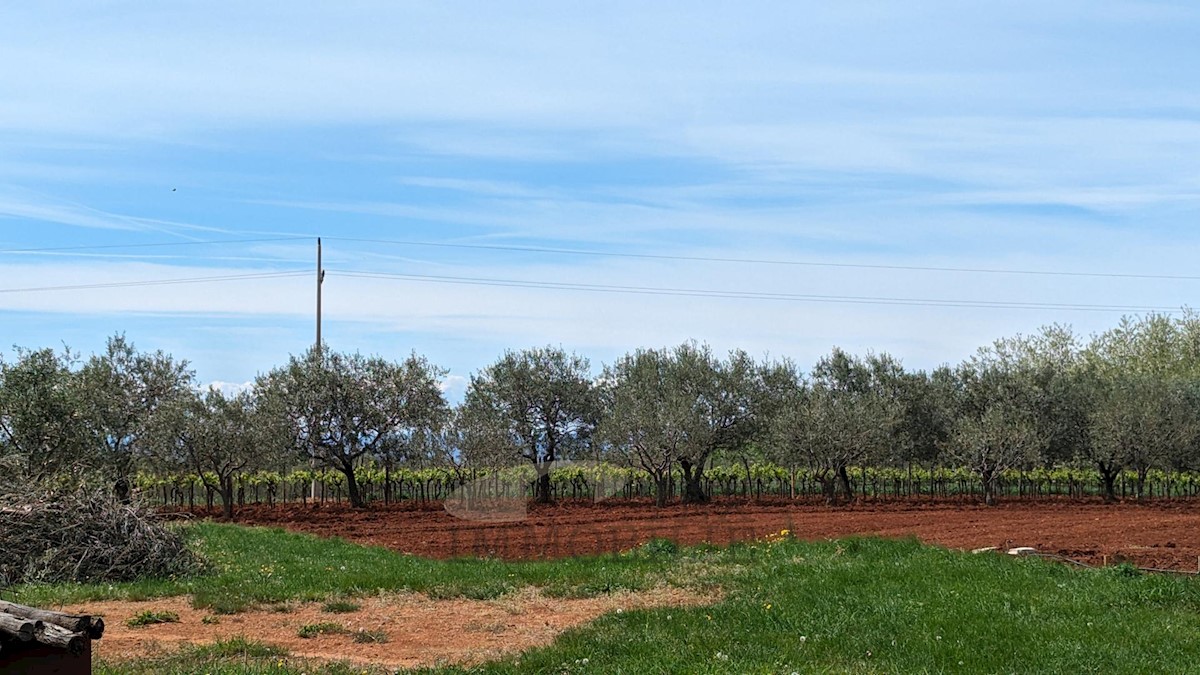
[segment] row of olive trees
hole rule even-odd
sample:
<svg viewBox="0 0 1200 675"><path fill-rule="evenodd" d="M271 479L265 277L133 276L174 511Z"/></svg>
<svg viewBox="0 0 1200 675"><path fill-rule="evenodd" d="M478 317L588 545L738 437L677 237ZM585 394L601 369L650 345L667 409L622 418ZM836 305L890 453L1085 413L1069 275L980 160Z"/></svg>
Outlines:
<svg viewBox="0 0 1200 675"><path fill-rule="evenodd" d="M999 340L955 367L943 366L930 373L906 371L886 354L855 358L838 351L818 363L806 380L797 380L764 446L775 461L807 465L824 487L828 501L835 500L839 483L847 498L852 494L848 466L867 464L941 463L967 467L979 477L987 503L994 501L998 480L1007 469L1070 465L1094 467L1106 498L1114 500L1116 479L1126 470L1135 473L1135 495L1142 497L1150 469L1195 470L1200 467L1200 318L1189 312L1178 318L1159 315L1123 320L1118 326L1085 341L1062 326L1050 326L1033 335Z"/></svg>
<svg viewBox="0 0 1200 675"><path fill-rule="evenodd" d="M124 498L135 467L188 471L201 476L231 513L236 476L246 472L306 463L344 473L350 503L363 505L354 469L369 459L389 470L399 466L501 467L528 461L536 470L535 499L549 501L553 464L566 458L611 461L644 470L655 484L658 504L668 501L673 474L683 478L683 501L704 502L705 470L716 461L749 464L761 459L810 470L831 502L854 497L852 466L963 465L977 474L989 504L1005 470L1043 465L1091 465L1109 498L1122 471L1134 471L1140 496L1150 468L1196 469L1200 458L1200 319L1189 313L1178 318L1156 315L1130 320L1085 342L1063 326L998 341L957 366L910 372L888 354L851 355L836 349L805 375L789 362L757 361L739 350L722 357L699 343L635 351L602 368L597 378L586 359L553 347L508 352L472 377L462 404L452 409L438 385L446 373L416 354L401 362L316 348L259 377L249 390L233 396L198 389L186 364L161 353L140 353L120 335L111 339L104 353L82 361L69 352L19 350L13 362L0 361L0 466L9 475L62 481L81 474L108 478Z"/></svg>
<svg viewBox="0 0 1200 675"><path fill-rule="evenodd" d="M346 473L352 502L362 505L352 469L368 456L386 462L413 461L417 452L429 452L435 438L444 439L450 412L438 385L443 372L415 356L402 363L315 349L258 378L250 389L235 395L198 388L187 363L161 352L141 353L121 335L109 339L105 352L83 360L70 351L17 349L15 360L0 360L0 475L10 481L70 483L107 480L121 499L129 499L131 477L138 468L192 472L221 497L227 514L231 516L236 476L250 471L290 467L303 460Z"/></svg>
<svg viewBox="0 0 1200 675"><path fill-rule="evenodd" d="M137 464L150 421L165 404L192 392L193 380L185 362L178 362L162 352L140 353L122 335L109 339L105 352L83 361L68 349L60 353L52 349L28 350L18 348L15 362L0 361L0 466L9 477L37 480L65 480L85 474L99 475L112 480L118 495L128 499L131 477Z"/></svg>

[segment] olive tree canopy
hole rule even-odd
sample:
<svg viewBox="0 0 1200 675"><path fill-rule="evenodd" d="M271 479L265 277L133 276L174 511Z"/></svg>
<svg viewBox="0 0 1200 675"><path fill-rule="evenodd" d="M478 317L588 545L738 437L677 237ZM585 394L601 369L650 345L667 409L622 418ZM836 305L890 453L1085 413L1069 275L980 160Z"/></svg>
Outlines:
<svg viewBox="0 0 1200 675"><path fill-rule="evenodd" d="M553 346L507 352L496 362L471 378L460 412L459 428L468 435L464 440L471 453L485 464L495 466L522 459L531 463L537 471L534 500L548 503L552 498L550 473L554 462L586 451L590 446L598 415L598 399L590 376L588 360Z"/></svg>
<svg viewBox="0 0 1200 675"><path fill-rule="evenodd" d="M443 423L448 408L438 382L446 372L414 354L400 364L377 357L332 352L326 348L315 347L302 356L293 356L288 363L260 378L258 384L266 399L263 403L285 419L293 448L303 457L340 472L346 477L349 500L354 507L365 506L355 475L355 469L365 457L379 453L391 443L434 428Z"/></svg>

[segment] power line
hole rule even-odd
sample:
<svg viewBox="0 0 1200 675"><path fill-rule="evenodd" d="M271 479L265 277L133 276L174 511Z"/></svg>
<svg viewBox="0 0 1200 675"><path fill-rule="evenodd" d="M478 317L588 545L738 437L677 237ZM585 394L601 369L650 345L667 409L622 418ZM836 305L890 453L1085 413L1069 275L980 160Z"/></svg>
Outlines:
<svg viewBox="0 0 1200 675"><path fill-rule="evenodd" d="M656 254L529 246L518 246L344 237L324 237L330 241L383 244L407 246L481 250L598 257L787 266L963 273L1073 277L1200 281L1200 275L1145 274L1139 273L1077 272L1072 271L926 266L828 262L821 261ZM0 254L54 252L119 249L240 244L297 241L308 241L315 237L295 235L291 236L264 238L170 242L0 249Z"/></svg>
<svg viewBox="0 0 1200 675"><path fill-rule="evenodd" d="M306 276L310 273L306 271L279 272L229 275L215 276L117 282L51 286L0 289L0 293L7 294L13 293L100 289L109 288L121 288L199 283L236 281L295 277Z"/></svg>
<svg viewBox="0 0 1200 675"><path fill-rule="evenodd" d="M70 246L30 248L0 249L0 254L21 253L58 252L65 251L164 247L194 246L257 243L310 240L314 237L294 236L282 237L243 239L211 240L176 242L139 243L127 244L86 245Z"/></svg>
<svg viewBox="0 0 1200 675"><path fill-rule="evenodd" d="M1175 307L1129 306L1070 303L1047 303L1012 301L993 301L803 294L656 287L533 281L505 279L409 274L367 272L348 270L330 270L336 274L349 277L388 279L451 284L633 294L732 299L788 301L829 303L1007 309L1057 310L1115 312L1157 312L1172 313L1180 310Z"/></svg>
<svg viewBox="0 0 1200 675"><path fill-rule="evenodd" d="M988 268L950 267L845 263L793 260L720 257L633 253L529 246L517 246L398 240L332 237L326 240L365 243L387 244L408 246L452 248L603 257L729 263L839 268L995 274L1076 277L1175 280L1200 280L1200 276L1185 275L1089 272Z"/></svg>

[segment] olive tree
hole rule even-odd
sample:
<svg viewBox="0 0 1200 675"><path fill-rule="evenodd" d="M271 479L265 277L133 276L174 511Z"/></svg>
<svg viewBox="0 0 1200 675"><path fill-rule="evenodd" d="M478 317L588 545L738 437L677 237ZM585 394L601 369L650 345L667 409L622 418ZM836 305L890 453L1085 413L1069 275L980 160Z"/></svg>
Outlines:
<svg viewBox="0 0 1200 675"><path fill-rule="evenodd" d="M1143 499L1147 475L1152 468L1172 468L1193 451L1200 434L1200 424L1194 399L1186 385L1176 381L1145 375L1130 374L1105 382L1093 414L1091 427L1093 455L1101 471L1107 501L1115 500L1115 480L1121 469L1127 468L1135 471L1135 494L1138 499Z"/></svg>
<svg viewBox="0 0 1200 675"><path fill-rule="evenodd" d="M438 381L446 372L415 354L399 364L382 358L334 352L322 347L315 347L302 356L293 356L287 364L261 377L258 382L268 405L286 420L293 448L303 457L321 466L337 470L345 476L350 503L354 507L365 506L355 475L355 469L365 457L378 453L392 440L440 425L446 406Z"/></svg>
<svg viewBox="0 0 1200 675"><path fill-rule="evenodd" d="M536 470L535 501L545 503L552 500L550 473L555 462L589 449L598 414L598 399L590 376L588 360L553 346L506 352L498 361L471 377L460 412L460 428L470 434L467 443L474 454L493 466L509 460L529 461Z"/></svg>
<svg viewBox="0 0 1200 675"><path fill-rule="evenodd" d="M146 428L144 441L152 456L166 466L185 469L196 475L206 487L220 495L225 518L234 519L234 485L238 476L251 471L270 468L280 463L288 447L285 428L280 417L265 409L258 396L248 391L229 398L219 390L212 388L202 394L194 391L171 399L162 406Z"/></svg>
<svg viewBox="0 0 1200 675"><path fill-rule="evenodd" d="M773 448L777 458L790 464L804 464L821 486L827 505L837 502L837 485L841 485L846 501L853 501L854 493L849 474L849 467L882 459L893 442L902 411L893 391L886 391L878 375L890 371L890 361L865 361L852 357L838 348L831 355L822 359L813 369L811 385L806 387L798 379L791 387L786 403L775 417L772 429Z"/></svg>
<svg viewBox="0 0 1200 675"><path fill-rule="evenodd" d="M666 506L670 491L670 471L680 455L680 450L697 431L693 426L697 418L691 413L694 401L683 386L681 368L675 367L674 354L668 350L640 349L624 356L606 368L601 379L601 390L605 414L598 433L602 442L625 465L645 471L654 483L656 503L659 507Z"/></svg>
<svg viewBox="0 0 1200 675"><path fill-rule="evenodd" d="M1030 384L1029 371L1019 363L986 348L956 370L958 414L947 448L949 456L976 474L981 481L986 505L994 504L999 480L1006 470L1029 467L1041 458L1047 439L1044 426L1039 425L1031 398L1037 390Z"/></svg>
<svg viewBox="0 0 1200 675"><path fill-rule="evenodd" d="M79 469L83 464L89 447L87 431L82 414L82 394L78 379L72 369L75 358L68 350L58 353L50 348L35 350L17 348L15 361L0 360L0 455L25 478L38 480L64 474L70 469Z"/></svg>
<svg viewBox="0 0 1200 675"><path fill-rule="evenodd" d="M708 346L689 342L680 345L671 350L665 364L671 371L670 380L682 405L678 414L684 432L674 453L683 477L683 500L686 504L708 501L704 486L704 473L708 462L719 450L735 454L743 451L756 439L761 437L764 426L768 422L771 397L768 381L774 372L773 368L757 364L745 351L733 350L726 359L718 359Z"/></svg>
<svg viewBox="0 0 1200 675"><path fill-rule="evenodd" d="M961 418L955 428L951 441L951 456L977 475L983 488L985 504L994 506L999 478L1007 470L1026 466L1037 460L1044 443L1028 416L1003 404L994 404L978 414L969 415Z"/></svg>
<svg viewBox="0 0 1200 675"><path fill-rule="evenodd" d="M81 396L82 415L90 436L90 443L98 452L97 465L108 473L115 482L115 492L120 500L127 501L130 493L130 483L142 435L160 407L176 399L184 398L190 393L193 377L186 361L177 361L162 351L140 352L122 335L115 335L107 341L105 353L91 356L78 372Z"/></svg>
<svg viewBox="0 0 1200 675"><path fill-rule="evenodd" d="M1098 469L1107 501L1116 499L1115 482L1123 470L1131 469L1136 473L1135 494L1142 498L1147 474L1151 468L1189 468L1197 464L1197 414L1194 384L1200 376L1200 317L1189 311L1177 318L1157 313L1135 318L1125 317L1117 326L1094 337L1083 354L1085 380L1092 398L1089 432L1090 443L1080 455Z"/></svg>

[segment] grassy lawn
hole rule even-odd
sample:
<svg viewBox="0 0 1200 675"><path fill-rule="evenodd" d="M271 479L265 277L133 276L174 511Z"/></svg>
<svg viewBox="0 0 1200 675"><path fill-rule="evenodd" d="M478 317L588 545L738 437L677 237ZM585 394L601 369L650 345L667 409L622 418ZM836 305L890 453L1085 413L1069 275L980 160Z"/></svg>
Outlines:
<svg viewBox="0 0 1200 675"><path fill-rule="evenodd" d="M397 590L419 591L437 597L493 598L522 587L537 586L554 596L588 596L619 590L639 590L663 582L661 556L651 551L632 555L570 560L508 563L497 560L466 559L439 561L398 554L382 548L360 546L337 539L324 539L282 530L199 522L185 529L190 545L209 561L210 573L202 577L156 580L127 583L40 586L21 586L6 593L8 600L36 606L51 606L106 599L144 600L157 597L192 595L197 608L210 608L216 613L236 613L251 605L276 603L291 600L318 601Z"/></svg>
<svg viewBox="0 0 1200 675"><path fill-rule="evenodd" d="M660 543L631 554L552 562L508 563L486 560L435 562L282 531L203 524L189 528L195 544L215 563L211 577L101 586L20 588L16 600L45 605L94 598L140 598L192 592L196 604L230 612L251 603L369 594L378 590L411 589L445 596L492 597L523 586L538 585L560 595L578 595L667 584L722 587L726 600L711 607L633 611L608 615L591 624L565 633L555 644L473 670L428 672L562 673L1019 672L1193 672L1200 661L1200 581L1138 574L1123 569L1080 570L1045 561L953 552L908 541L861 539L810 543L787 539L721 548L677 549ZM137 664L102 664L98 672L191 673L361 673L344 665L319 666L295 660L264 645L234 641Z"/></svg>

